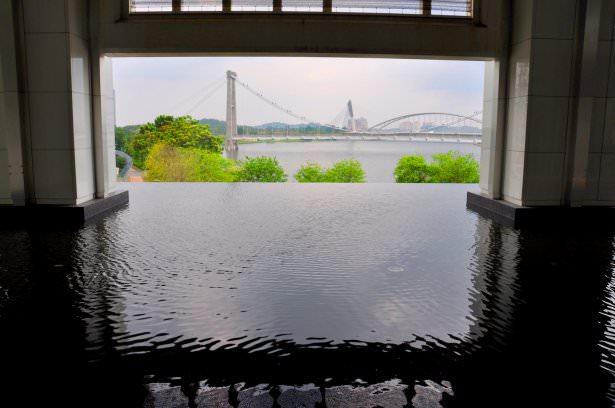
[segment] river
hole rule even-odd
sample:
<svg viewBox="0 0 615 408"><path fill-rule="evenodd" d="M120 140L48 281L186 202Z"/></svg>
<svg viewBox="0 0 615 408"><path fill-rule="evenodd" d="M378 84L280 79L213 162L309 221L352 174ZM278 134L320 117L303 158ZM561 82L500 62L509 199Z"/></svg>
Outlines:
<svg viewBox="0 0 615 408"><path fill-rule="evenodd" d="M312 141L310 142L288 142L241 144L237 153L237 158L261 156L269 156L276 157L285 170L289 177L289 181L294 181L293 176L302 165L308 161L313 161L327 167L340 160L354 158L361 162L366 173L366 181L372 183L390 183L394 182L393 172L397 162L402 155L420 154L429 158L432 154L456 150L463 154L473 154L478 161L480 157L480 146L475 144L437 142L377 141Z"/></svg>

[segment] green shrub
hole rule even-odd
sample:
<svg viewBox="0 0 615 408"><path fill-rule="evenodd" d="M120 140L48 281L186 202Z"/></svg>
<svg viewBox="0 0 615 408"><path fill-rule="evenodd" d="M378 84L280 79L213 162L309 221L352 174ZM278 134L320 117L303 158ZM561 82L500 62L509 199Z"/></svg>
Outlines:
<svg viewBox="0 0 615 408"><path fill-rule="evenodd" d="M145 176L145 181L180 182L234 182L237 177L237 166L233 161L225 158L220 154L206 151L196 148L179 148L162 143L158 143L151 148L146 161L147 170Z"/></svg>
<svg viewBox="0 0 615 408"><path fill-rule="evenodd" d="M351 159L346 160L343 160L336 163L329 169L325 173L325 182L334 183L365 183L365 173L361 165L357 160Z"/></svg>
<svg viewBox="0 0 615 408"><path fill-rule="evenodd" d="M466 155L462 155L458 152L454 151L448 151L450 152L435 154L432 156L433 160L433 168L432 183L479 183L479 162L470 154Z"/></svg>
<svg viewBox="0 0 615 408"><path fill-rule="evenodd" d="M252 158L248 157L240 162L240 169L237 174L237 181L246 182L283 182L287 181L287 176L275 157L271 157L261 156Z"/></svg>
<svg viewBox="0 0 615 408"><path fill-rule="evenodd" d="M308 162L302 166L294 176L297 181L301 183L319 183L323 182L330 183L361 183L365 182L365 174L360 163L357 160L351 159L336 162L331 168L327 169L314 162Z"/></svg>
<svg viewBox="0 0 615 408"><path fill-rule="evenodd" d="M302 165L294 177L299 183L314 183L325 182L325 170L318 163L312 162L307 162L306 164Z"/></svg>
<svg viewBox="0 0 615 408"><path fill-rule="evenodd" d="M394 172L395 179L397 183L424 183L429 182L431 168L429 164L426 162L424 157L419 155L410 155L408 156L403 156L398 162Z"/></svg>
<svg viewBox="0 0 615 408"><path fill-rule="evenodd" d="M394 172L395 179L397 183L479 183L479 163L471 154L463 155L456 151L450 151L446 153L440 153L432 155L432 163L427 163L422 155L403 156L398 162Z"/></svg>
<svg viewBox="0 0 615 408"><path fill-rule="evenodd" d="M199 158L197 171L198 177L198 181L205 182L235 182L238 177L239 168L233 160L225 158L221 154L208 152L194 149L199 153Z"/></svg>

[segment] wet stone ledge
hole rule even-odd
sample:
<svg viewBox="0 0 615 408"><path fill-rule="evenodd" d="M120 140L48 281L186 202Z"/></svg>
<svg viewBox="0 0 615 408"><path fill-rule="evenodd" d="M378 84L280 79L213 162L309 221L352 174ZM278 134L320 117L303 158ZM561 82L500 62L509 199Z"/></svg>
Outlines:
<svg viewBox="0 0 615 408"><path fill-rule="evenodd" d="M394 380L383 383L366 386L336 386L320 388L311 383L300 387L260 385L253 387L245 387L241 384L228 387L212 387L201 383L194 391L186 390L180 386L173 386L167 383L155 383L147 385L147 396L144 403L144 408L188 408L192 407L205 408L263 408L276 407L355 408L370 408L374 407L393 408L399 407L432 408L442 407L442 399L454 395L449 383L445 381L441 384L428 380L421 384L416 384L410 393L406 385ZM407 404L410 397L412 404Z"/></svg>

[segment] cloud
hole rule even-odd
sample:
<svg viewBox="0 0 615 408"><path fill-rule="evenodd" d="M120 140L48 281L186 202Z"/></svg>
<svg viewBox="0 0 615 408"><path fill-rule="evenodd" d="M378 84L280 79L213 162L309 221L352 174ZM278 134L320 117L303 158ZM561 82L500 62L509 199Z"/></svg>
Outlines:
<svg viewBox="0 0 615 408"><path fill-rule="evenodd" d="M121 125L142 123L151 120L159 114L190 114L196 117L209 117L224 119L226 88L224 84L225 72L229 69L237 72L239 79L281 105L298 113L322 122L329 122L342 110L347 100L352 99L358 115L366 116L372 124L398 115L422 112L447 112L465 114L482 109L483 62L400 59L261 57L201 57L147 58L114 58L114 86L116 93L117 124ZM268 105L238 86L237 91L239 123L244 124L257 124L273 121L296 123L294 119Z"/></svg>

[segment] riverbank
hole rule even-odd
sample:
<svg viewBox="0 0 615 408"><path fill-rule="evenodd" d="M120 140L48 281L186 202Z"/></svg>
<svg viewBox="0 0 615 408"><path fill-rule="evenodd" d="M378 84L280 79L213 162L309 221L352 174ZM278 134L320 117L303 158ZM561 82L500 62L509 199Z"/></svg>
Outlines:
<svg viewBox="0 0 615 408"><path fill-rule="evenodd" d="M462 154L471 154L480 161L480 146L465 143L402 141L337 141L333 140L321 141L310 141L296 140L288 144L284 141L264 141L257 143L251 143L241 144L238 151L226 155L227 157L240 160L247 157L266 156L276 158L289 177L289 182L296 182L292 176L308 161L316 162L324 167L331 167L334 163L348 159L355 159L360 162L365 172L367 183L394 183L394 169L399 159L405 155L421 154L428 159L434 154L452 151L458 151Z"/></svg>

